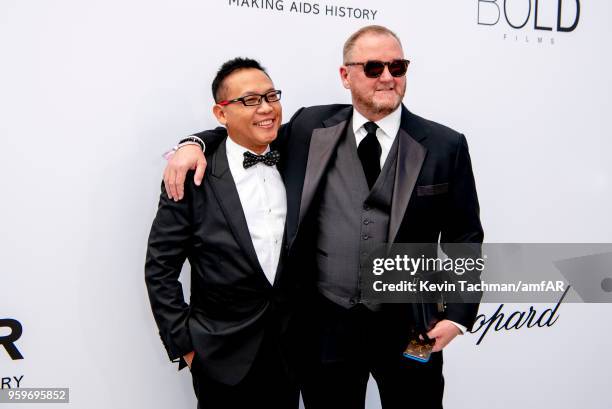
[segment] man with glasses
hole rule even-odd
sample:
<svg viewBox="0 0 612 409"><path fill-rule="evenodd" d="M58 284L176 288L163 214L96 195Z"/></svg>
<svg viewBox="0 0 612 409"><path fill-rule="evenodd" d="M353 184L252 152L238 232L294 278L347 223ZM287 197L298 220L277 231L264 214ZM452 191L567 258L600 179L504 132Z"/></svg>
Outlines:
<svg viewBox="0 0 612 409"><path fill-rule="evenodd" d="M259 63L249 59L237 58L222 65L212 84L214 116L227 128L228 135L214 152L207 153L208 167L204 184L186 183L183 201L172 201L162 187L158 211L150 232L145 270L146 282L152 309L162 340L171 360L179 359L191 369L199 408L241 409L246 407L284 409L298 408L299 395L282 351L296 286L295 277L284 273L282 252L287 204L284 185L276 166L280 156L268 146L275 139L282 120L281 95ZM189 306L185 301L178 278L186 258L191 266L191 292ZM182 144L198 143L194 138Z"/></svg>
<svg viewBox="0 0 612 409"><path fill-rule="evenodd" d="M403 106L408 64L399 39L391 30L381 26L367 26L351 35L344 46L340 75L343 86L351 91L352 105L331 105L302 108L281 128L278 140L285 164L282 170L287 191L287 272L311 281L314 291L305 306L299 326L304 329L302 384L303 397L307 408L363 408L369 374L377 381L383 408L441 408L444 383L442 372L442 349L456 336L472 327L478 311L478 304L443 304L432 313L430 304L381 304L362 295L362 275L367 273L369 254L384 243L470 243L482 243L483 232L479 218L479 205L465 136L451 129L413 114ZM205 164L203 153L193 146L179 149L164 172L164 180L174 200L181 200L186 169L196 169L196 181L200 180ZM413 336L415 328L435 341L431 358L426 362L407 359L402 353ZM209 149L213 149L221 132L209 132L196 135L205 139Z"/></svg>

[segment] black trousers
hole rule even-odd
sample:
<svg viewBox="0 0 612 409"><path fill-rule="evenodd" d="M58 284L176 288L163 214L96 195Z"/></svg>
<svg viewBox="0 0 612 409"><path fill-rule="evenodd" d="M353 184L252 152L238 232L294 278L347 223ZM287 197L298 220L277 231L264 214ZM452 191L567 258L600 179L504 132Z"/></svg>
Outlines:
<svg viewBox="0 0 612 409"><path fill-rule="evenodd" d="M197 366L192 368L193 385L198 402L198 409L233 409L256 408L279 409L297 409L299 405L299 392L294 376L290 376L284 360L282 359L278 343L273 337L264 337L261 347L250 370L242 381L236 385L227 385L210 378L202 373Z"/></svg>
<svg viewBox="0 0 612 409"><path fill-rule="evenodd" d="M370 373L377 383L383 409L413 408L418 409L441 409L444 384L442 372L442 352L434 353L426 364L405 358L402 354L411 335L410 324L405 313L407 305L389 305L387 310L373 312L360 304L348 310L320 296L316 300L315 313L305 320L313 331L308 343L313 347L308 358L302 361L301 389L306 409L364 409L366 390ZM306 346L302 351L309 351Z"/></svg>

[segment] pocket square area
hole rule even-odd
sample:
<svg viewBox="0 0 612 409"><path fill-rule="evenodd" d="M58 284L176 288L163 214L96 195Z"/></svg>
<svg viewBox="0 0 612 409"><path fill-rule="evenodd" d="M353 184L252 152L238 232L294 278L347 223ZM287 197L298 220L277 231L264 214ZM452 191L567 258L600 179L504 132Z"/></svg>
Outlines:
<svg viewBox="0 0 612 409"><path fill-rule="evenodd" d="M449 183L440 183L442 184L425 185L417 186L417 196L426 196L442 194L447 193L449 188Z"/></svg>

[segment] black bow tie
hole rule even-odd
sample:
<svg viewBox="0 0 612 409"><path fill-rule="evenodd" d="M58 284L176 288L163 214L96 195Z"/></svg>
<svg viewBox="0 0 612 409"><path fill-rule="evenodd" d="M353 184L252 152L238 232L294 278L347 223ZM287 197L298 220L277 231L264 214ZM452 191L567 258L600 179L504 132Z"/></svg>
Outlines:
<svg viewBox="0 0 612 409"><path fill-rule="evenodd" d="M276 165L279 161L280 155L278 151L270 151L263 155L257 155L247 151L243 154L244 156L243 165L245 169L246 169L260 162L261 162L268 166L272 166Z"/></svg>

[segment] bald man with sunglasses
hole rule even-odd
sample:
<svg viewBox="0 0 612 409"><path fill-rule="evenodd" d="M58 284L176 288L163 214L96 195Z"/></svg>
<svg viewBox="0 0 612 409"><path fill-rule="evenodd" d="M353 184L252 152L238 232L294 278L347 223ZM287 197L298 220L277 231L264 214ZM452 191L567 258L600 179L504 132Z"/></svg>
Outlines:
<svg viewBox="0 0 612 409"><path fill-rule="evenodd" d="M363 296L361 275L373 250L385 243L475 243L478 252L484 236L479 217L479 206L466 138L456 131L411 113L402 103L406 87L406 74L409 63L396 34L383 26L367 26L351 35L344 46L340 75L343 86L351 92L352 105L331 105L302 108L280 130L275 144L283 159L279 168L285 182L287 198L286 246L288 274L298 275L311 283L311 292L305 294L303 315L294 322L302 331L302 394L307 408L363 408L369 375L377 382L383 408L441 408L444 384L442 373L442 349L458 335L471 328L477 315L478 304L384 304ZM182 187L187 169L196 169L195 182L200 183L206 162L199 147L189 146L179 150L170 160L164 174L164 181L174 200L182 199ZM416 331L435 341L430 359L423 363L405 358L403 352ZM213 149L225 131L219 130L195 134L206 141L208 150Z"/></svg>

